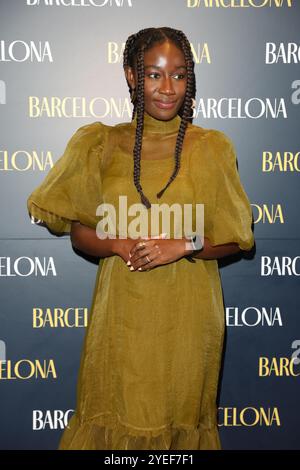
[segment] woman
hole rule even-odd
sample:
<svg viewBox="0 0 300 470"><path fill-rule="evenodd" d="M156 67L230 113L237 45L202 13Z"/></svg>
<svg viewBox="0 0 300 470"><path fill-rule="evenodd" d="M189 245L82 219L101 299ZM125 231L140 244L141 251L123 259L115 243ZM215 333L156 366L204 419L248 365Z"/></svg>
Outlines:
<svg viewBox="0 0 300 470"><path fill-rule="evenodd" d="M216 397L224 334L224 309L217 259L244 250L250 250L254 243L251 207L238 175L234 147L230 139L221 131L192 125L192 106L196 91L193 59L189 42L182 31L163 27L145 29L128 37L124 52L124 71L134 107L132 121L111 126L97 122L80 127L70 140L64 153L42 183L28 198L28 209L31 215L43 221L54 232L70 232L73 246L86 253L100 258L89 323L82 353L78 382L76 410L62 436L58 449L221 449L218 431ZM187 244L188 237L175 238L174 229L162 235L162 230L155 236L121 238L119 230L117 238L99 238L97 207L105 202L120 210L120 195L126 196L127 206L139 203L150 213L151 204L204 204L204 246Z"/></svg>

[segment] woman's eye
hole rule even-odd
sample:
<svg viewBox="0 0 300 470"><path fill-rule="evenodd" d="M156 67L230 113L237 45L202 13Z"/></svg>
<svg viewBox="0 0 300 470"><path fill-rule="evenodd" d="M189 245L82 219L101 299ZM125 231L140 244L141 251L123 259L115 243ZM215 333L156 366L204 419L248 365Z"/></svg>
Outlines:
<svg viewBox="0 0 300 470"><path fill-rule="evenodd" d="M154 73L151 73L147 75L149 77L154 76L158 77L157 76L159 77L159 73L158 73L152 72ZM183 79L185 78L185 74L177 74L174 76L178 76L180 78L178 79Z"/></svg>
<svg viewBox="0 0 300 470"><path fill-rule="evenodd" d="M185 78L185 75L183 74L177 74L180 78L181 79Z"/></svg>
<svg viewBox="0 0 300 470"><path fill-rule="evenodd" d="M154 75L156 75L156 76L160 74L157 73L151 73L147 75L150 77Z"/></svg>

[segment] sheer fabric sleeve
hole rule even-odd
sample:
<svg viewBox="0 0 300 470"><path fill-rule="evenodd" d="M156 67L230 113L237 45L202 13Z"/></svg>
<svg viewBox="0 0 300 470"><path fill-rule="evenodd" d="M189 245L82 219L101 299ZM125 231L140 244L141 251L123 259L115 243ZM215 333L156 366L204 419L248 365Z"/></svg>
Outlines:
<svg viewBox="0 0 300 470"><path fill-rule="evenodd" d="M97 223L96 208L101 203L102 195L101 170L101 159L107 137L108 127L100 122L96 122L81 127L74 133L68 142L63 154L54 165L43 181L30 195L27 200L27 208L30 215L42 222L54 233L70 233L72 221L78 221L92 228L96 228Z"/></svg>
<svg viewBox="0 0 300 470"><path fill-rule="evenodd" d="M242 250L250 250L254 244L254 237L251 226L252 224L252 210L249 199L245 191L241 182L237 167L237 159L234 145L230 138L223 132L214 130L214 148L213 152L216 163L217 172L216 179L217 184L215 210L211 229L207 235L212 245L217 245L231 243L237 243Z"/></svg>

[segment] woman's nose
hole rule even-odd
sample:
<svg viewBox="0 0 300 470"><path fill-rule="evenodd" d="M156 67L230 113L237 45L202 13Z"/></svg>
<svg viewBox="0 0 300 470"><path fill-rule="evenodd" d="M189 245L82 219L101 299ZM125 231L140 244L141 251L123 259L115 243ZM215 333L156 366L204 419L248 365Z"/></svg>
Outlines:
<svg viewBox="0 0 300 470"><path fill-rule="evenodd" d="M162 93L166 93L170 94L174 93L174 88L172 82L171 77L168 76L168 77L163 78L162 81L159 92L160 91Z"/></svg>

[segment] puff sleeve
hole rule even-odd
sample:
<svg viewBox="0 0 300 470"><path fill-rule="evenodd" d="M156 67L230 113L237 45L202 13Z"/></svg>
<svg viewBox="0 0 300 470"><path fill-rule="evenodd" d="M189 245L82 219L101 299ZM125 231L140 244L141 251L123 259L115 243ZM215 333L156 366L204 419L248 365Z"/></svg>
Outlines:
<svg viewBox="0 0 300 470"><path fill-rule="evenodd" d="M81 127L74 133L68 142L63 154L54 165L43 181L30 195L27 200L27 208L30 215L42 222L54 233L70 233L72 220L76 221L95 229L97 224L96 207L102 202L101 163L101 159L107 136L108 126L100 122L96 122Z"/></svg>
<svg viewBox="0 0 300 470"><path fill-rule="evenodd" d="M229 137L221 131L214 130L215 138L214 156L216 160L216 166L217 170L216 181L217 186L215 208L212 226L207 235L212 245L217 245L229 243L237 243L242 250L248 251L254 246L254 237L251 226L252 224L252 210L250 202L241 182L237 167L237 161L235 148L233 143Z"/></svg>

